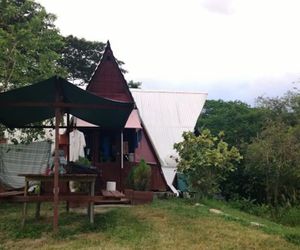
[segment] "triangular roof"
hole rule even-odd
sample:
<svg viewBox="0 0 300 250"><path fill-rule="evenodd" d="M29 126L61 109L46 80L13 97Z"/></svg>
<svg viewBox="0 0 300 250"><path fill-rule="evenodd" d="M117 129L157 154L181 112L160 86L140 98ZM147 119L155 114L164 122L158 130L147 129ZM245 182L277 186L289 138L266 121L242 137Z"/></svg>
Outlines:
<svg viewBox="0 0 300 250"><path fill-rule="evenodd" d="M168 184L173 191L175 191L172 185L173 180L176 173L176 168L177 164L175 160L177 154L173 147L174 143L182 141L182 133L185 131L193 131L195 127L198 118L202 110L207 97L206 93L173 92L161 91L150 91L131 89L132 94L144 127L154 148L160 162L165 177Z"/></svg>
<svg viewBox="0 0 300 250"><path fill-rule="evenodd" d="M104 97L115 100L120 101L132 102L133 100L126 81L122 72L120 69L116 59L110 46L110 42L108 40L106 47L101 59L92 76L86 89L86 90L95 94L99 96Z"/></svg>

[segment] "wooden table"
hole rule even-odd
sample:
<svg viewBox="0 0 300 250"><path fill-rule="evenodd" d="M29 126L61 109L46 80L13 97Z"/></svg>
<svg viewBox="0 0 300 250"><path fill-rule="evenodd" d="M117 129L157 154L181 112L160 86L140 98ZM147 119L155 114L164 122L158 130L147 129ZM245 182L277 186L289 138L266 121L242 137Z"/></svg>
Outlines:
<svg viewBox="0 0 300 250"><path fill-rule="evenodd" d="M80 201L82 200L88 202L88 214L90 219L90 223L94 223L94 203L93 199L95 195L95 183L97 175L95 174L65 174L59 176L59 182L63 182L76 181L83 183L90 183L90 189L88 195L82 195L71 193L73 195L61 196L60 200L69 202L71 200ZM40 208L41 202L48 201L54 201L54 195L49 196L43 196L39 189L38 194L34 195L29 195L28 193L29 181L39 182L41 188L41 183L46 182L54 182L54 175L25 174L20 174L19 176L25 177L24 198L23 212L22 221L22 227L24 227L26 219L27 211L27 202L37 202L36 213L36 218L38 218L40 214Z"/></svg>

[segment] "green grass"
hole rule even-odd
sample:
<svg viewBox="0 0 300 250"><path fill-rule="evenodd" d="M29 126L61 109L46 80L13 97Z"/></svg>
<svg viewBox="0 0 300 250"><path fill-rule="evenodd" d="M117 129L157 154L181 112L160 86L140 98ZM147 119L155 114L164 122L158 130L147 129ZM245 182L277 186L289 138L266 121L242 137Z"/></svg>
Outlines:
<svg viewBox="0 0 300 250"><path fill-rule="evenodd" d="M204 205L196 206L192 200L172 199L168 200L157 200L150 205L120 208L107 209L100 213L96 213L94 225L89 225L86 214L70 212L66 214L61 206L59 234L52 234L52 205L43 205L41 211L42 218L38 221L34 221L34 205L29 206L29 218L24 229L20 229L22 206L18 204L0 204L0 249L82 249L300 249L300 231L298 227L291 228L257 217L236 210L224 203L211 200L203 201ZM209 212L210 207L220 209L227 215L217 215ZM258 228L250 225L251 220L256 222L266 225Z"/></svg>

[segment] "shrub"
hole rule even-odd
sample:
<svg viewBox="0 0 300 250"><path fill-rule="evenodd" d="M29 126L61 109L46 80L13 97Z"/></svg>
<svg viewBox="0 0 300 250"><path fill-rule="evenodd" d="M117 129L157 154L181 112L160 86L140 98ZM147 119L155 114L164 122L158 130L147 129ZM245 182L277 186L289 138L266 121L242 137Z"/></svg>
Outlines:
<svg viewBox="0 0 300 250"><path fill-rule="evenodd" d="M228 201L231 207L232 207L248 213L254 215L262 217L270 217L271 213L271 209L268 205L262 204L258 204L253 200L244 198L240 198L242 199Z"/></svg>
<svg viewBox="0 0 300 250"><path fill-rule="evenodd" d="M227 143L222 140L224 135L221 131L217 137L213 136L209 130L206 129L198 136L191 132L183 132L183 141L174 144L174 148L177 152L179 157L175 158L178 163L177 168L179 172L184 174L187 178L190 190L195 193L196 196L203 197L212 197L220 192L220 183L226 178L226 174L235 170L235 163L240 161L242 157L236 147L229 147Z"/></svg>
<svg viewBox="0 0 300 250"><path fill-rule="evenodd" d="M134 167L133 167L128 176L127 184L129 188L132 188L136 190L144 191L149 189L151 178L151 168L150 166L146 164L146 162L142 159L138 166Z"/></svg>
<svg viewBox="0 0 300 250"><path fill-rule="evenodd" d="M300 226L300 207L291 207L293 208L289 208L288 210L281 214L280 218L279 219L279 223L280 223L284 225L293 226Z"/></svg>

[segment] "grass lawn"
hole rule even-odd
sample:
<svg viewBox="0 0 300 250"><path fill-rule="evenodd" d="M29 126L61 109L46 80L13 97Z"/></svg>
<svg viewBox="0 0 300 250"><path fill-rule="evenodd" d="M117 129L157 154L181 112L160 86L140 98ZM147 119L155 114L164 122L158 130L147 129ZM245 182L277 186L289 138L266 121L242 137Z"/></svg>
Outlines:
<svg viewBox="0 0 300 250"><path fill-rule="evenodd" d="M179 199L172 199L168 200L157 200L150 205L118 208L108 210L103 208L103 212L96 213L94 225L90 225L86 215L78 213L65 213L62 206L60 217L60 229L57 235L52 234L52 208L50 204L42 206L41 212L42 216L39 221L34 221L34 205L29 205L29 219L24 229L20 229L22 204L0 204L0 249L133 249L300 249L300 228L290 228L235 210L220 202L206 201L204 205L196 205L191 201ZM225 215L214 214L209 212L209 208L218 208L225 212ZM260 227L251 226L250 222L257 222L265 225Z"/></svg>

